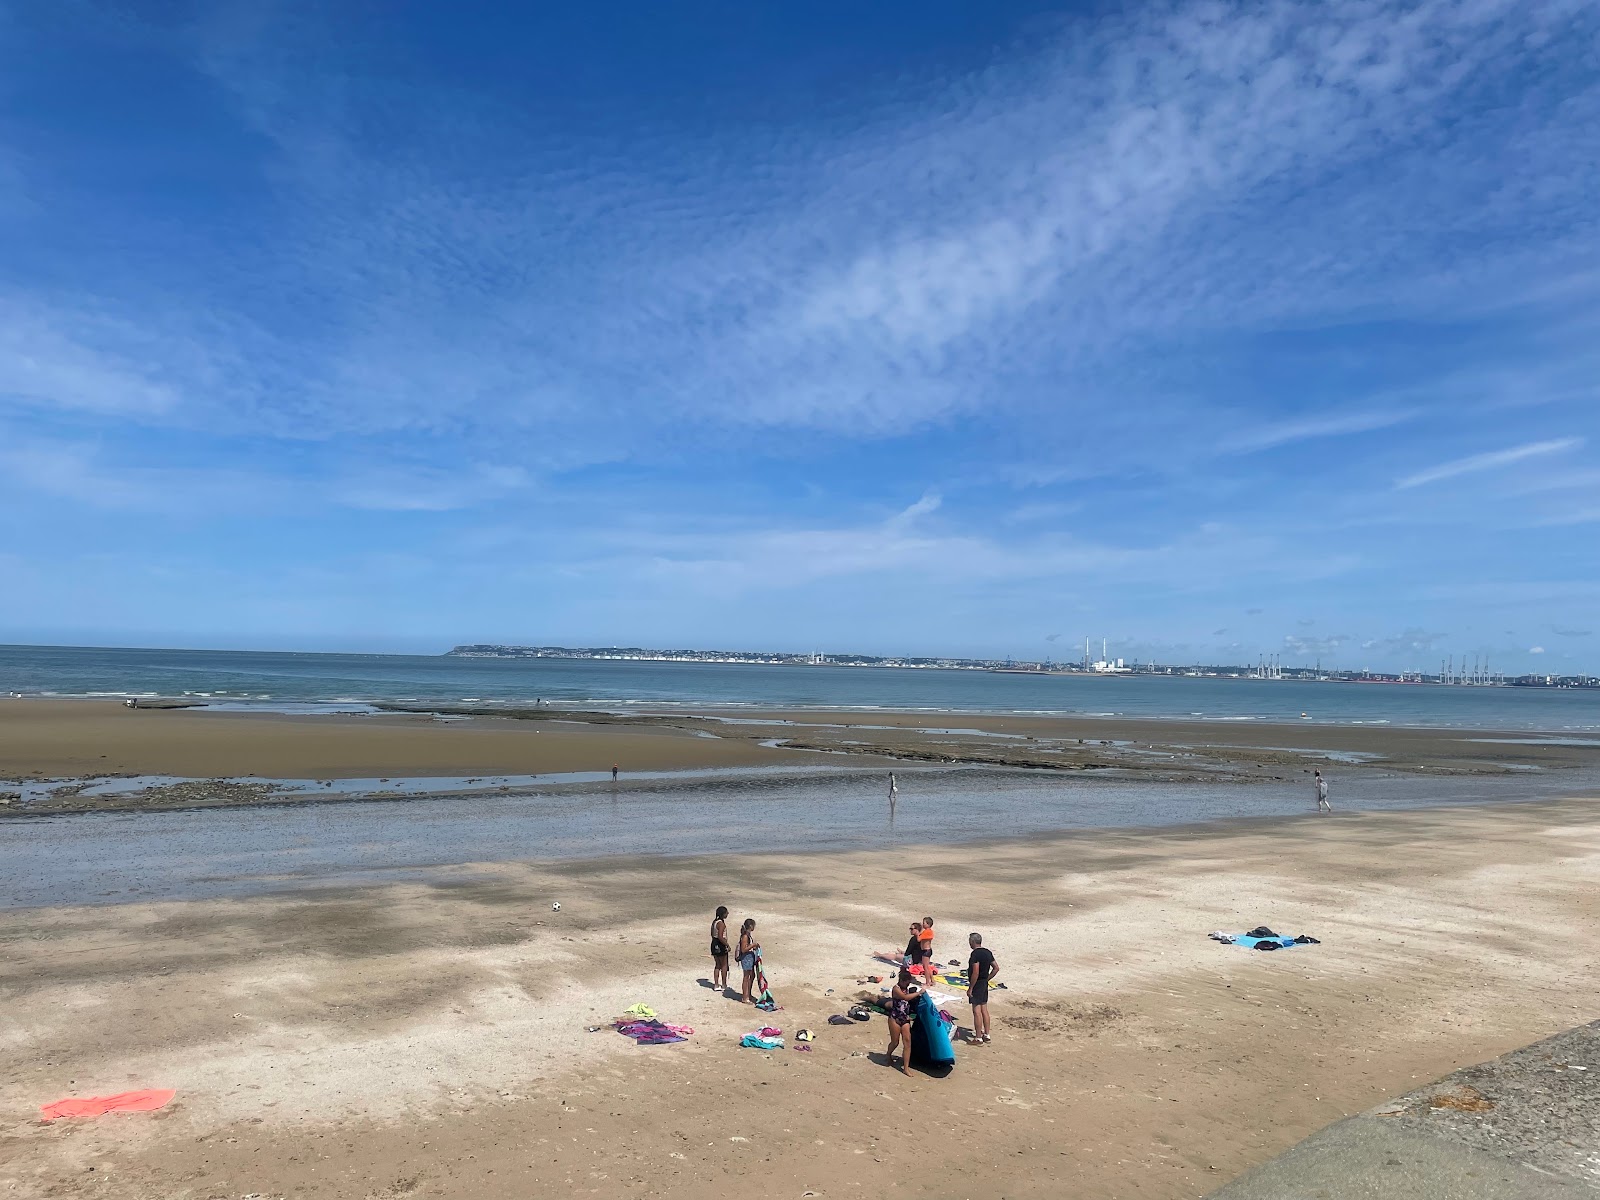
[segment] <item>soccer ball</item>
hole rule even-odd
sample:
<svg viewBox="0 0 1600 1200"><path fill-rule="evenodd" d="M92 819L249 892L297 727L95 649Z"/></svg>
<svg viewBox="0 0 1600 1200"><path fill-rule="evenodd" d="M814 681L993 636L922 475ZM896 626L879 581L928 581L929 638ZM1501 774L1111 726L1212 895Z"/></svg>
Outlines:
<svg viewBox="0 0 1600 1200"><path fill-rule="evenodd" d="M561 911L561 905L558 901L552 904L552 911L557 912Z"/></svg>

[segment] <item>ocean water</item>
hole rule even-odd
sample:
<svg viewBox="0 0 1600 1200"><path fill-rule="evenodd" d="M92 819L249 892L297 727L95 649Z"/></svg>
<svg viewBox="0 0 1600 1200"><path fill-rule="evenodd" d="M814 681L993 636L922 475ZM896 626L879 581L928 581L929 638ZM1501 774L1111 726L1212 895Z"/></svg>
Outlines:
<svg viewBox="0 0 1600 1200"><path fill-rule="evenodd" d="M478 659L424 656L65 647L0 646L0 694L197 697L215 705L327 711L372 702L524 704L540 699L559 706L615 708L723 707L1043 713L1108 716L1426 726L1489 730L1600 731L1600 691L1452 687L1142 676L1098 678L944 670L569 660Z"/></svg>
<svg viewBox="0 0 1600 1200"><path fill-rule="evenodd" d="M494 873L481 864L531 859L568 860L602 857L860 850L1031 837L1070 830L1147 827L1231 819L1269 827L1286 818L1310 817L1310 793L1301 781L1254 785L1124 783L980 769L902 769L896 818L888 815L881 772L844 771L814 776L764 774L740 779L654 780L597 788L523 788L504 794L185 811L104 813L0 819L0 910L63 904L102 904L240 896L411 881L437 884ZM1593 794L1600 779L1583 772L1505 780L1493 777L1441 778L1352 775L1335 779L1334 802L1338 812L1434 809L1439 823L1428 836L1457 837L1452 810L1458 806Z"/></svg>

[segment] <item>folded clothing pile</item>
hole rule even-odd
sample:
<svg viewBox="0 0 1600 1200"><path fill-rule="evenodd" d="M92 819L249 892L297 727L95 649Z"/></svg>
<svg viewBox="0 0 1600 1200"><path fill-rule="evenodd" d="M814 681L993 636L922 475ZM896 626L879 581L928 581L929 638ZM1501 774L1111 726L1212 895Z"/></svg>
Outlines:
<svg viewBox="0 0 1600 1200"><path fill-rule="evenodd" d="M784 1049L785 1044L784 1039L776 1034L768 1035L763 1031L743 1035L740 1042L741 1047L768 1050Z"/></svg>

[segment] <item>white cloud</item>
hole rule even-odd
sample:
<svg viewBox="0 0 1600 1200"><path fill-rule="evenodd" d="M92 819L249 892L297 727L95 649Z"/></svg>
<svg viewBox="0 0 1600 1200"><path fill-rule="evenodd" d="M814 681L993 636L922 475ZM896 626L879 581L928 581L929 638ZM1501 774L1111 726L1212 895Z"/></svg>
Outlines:
<svg viewBox="0 0 1600 1200"><path fill-rule="evenodd" d="M1546 652L1544 647L1540 646L1534 646L1529 648L1528 653L1532 655L1541 655Z"/></svg>
<svg viewBox="0 0 1600 1200"><path fill-rule="evenodd" d="M66 315L49 310L47 303L11 301L0 293L0 404L36 406L147 418L169 413L181 400L160 359L163 346L135 322L78 311Z"/></svg>
<svg viewBox="0 0 1600 1200"><path fill-rule="evenodd" d="M609 437L612 458L655 446L660 431L699 421L699 445L776 426L882 438L972 412L1028 411L1098 421L1104 388L1085 386L1092 368L1136 366L1147 345L1391 311L1438 314L1522 287L1548 292L1585 268L1569 250L1594 233L1595 162L1572 147L1600 110L1600 91L1565 58L1534 76L1527 58L1582 43L1586 8L1569 0L1373 0L1358 6L1272 0L1256 5L1159 4L1072 22L968 78L915 80L916 92L852 96L857 129L785 127L758 137L733 129L709 143L638 140L607 158L552 138L545 126L472 92L396 112L405 93L368 87L328 19L275 24L243 8L209 15L198 56L273 153L264 167L281 221L261 262L220 262L203 295L182 297L109 259L97 265L94 297L52 297L65 325L100 310L147 330L150 379L118 380L127 361L94 339L36 344L25 390L42 397L133 396L173 420L315 438L395 429L582 446ZM1403 417L1361 412L1264 426L1233 438L1235 452L1376 429ZM289 320L238 302L265 287L296 298ZM402 147L369 139L402 121L409 133ZM1188 454L1205 448L1175 427L1164 441ZM114 377L75 383L87 360ZM10 301L26 311L41 297L15 288ZM1520 87L1522 108L1498 98Z"/></svg>
<svg viewBox="0 0 1600 1200"><path fill-rule="evenodd" d="M1305 637L1290 635L1284 636L1283 643L1286 652L1298 657L1331 656L1352 639L1348 635L1336 634L1323 637Z"/></svg>
<svg viewBox="0 0 1600 1200"><path fill-rule="evenodd" d="M13 506L41 496L103 511L203 514L212 517L226 513L307 513L329 508L405 512L440 512L472 508L532 488L534 477L521 467L466 462L444 469L413 463L373 463L353 471L338 467L292 473L282 469L125 461L94 442L22 435L0 425L0 492Z"/></svg>
<svg viewBox="0 0 1600 1200"><path fill-rule="evenodd" d="M1366 640L1361 643L1362 650L1378 652L1382 654L1403 656L1430 651L1449 635L1442 633L1432 632L1419 628L1410 628L1397 635Z"/></svg>
<svg viewBox="0 0 1600 1200"><path fill-rule="evenodd" d="M1446 462L1400 479L1395 483L1396 489L1409 489L1467 474L1499 468L1529 459L1563 452L1581 447L1585 443L1582 437L1568 437L1525 444L1497 451L1483 453Z"/></svg>
<svg viewBox="0 0 1600 1200"><path fill-rule="evenodd" d="M1252 453L1303 441L1370 432L1393 427L1415 418L1418 414L1416 410L1396 410L1327 414L1288 421L1263 424L1225 438L1219 448L1228 453Z"/></svg>
<svg viewBox="0 0 1600 1200"><path fill-rule="evenodd" d="M942 498L938 493L930 491L900 512L890 523L893 527L902 528L914 522L918 518L936 511L942 506Z"/></svg>
<svg viewBox="0 0 1600 1200"><path fill-rule="evenodd" d="M1585 524L1600 523L1600 507L1586 507L1556 513L1532 522L1537 527L1561 527Z"/></svg>
<svg viewBox="0 0 1600 1200"><path fill-rule="evenodd" d="M1061 520L1081 511L1083 506L1079 503L1057 502L1038 502L1020 505L1005 514L1005 520L1012 524L1023 524Z"/></svg>
<svg viewBox="0 0 1600 1200"><path fill-rule="evenodd" d="M1237 584L1242 579L1308 580L1332 578L1357 566L1351 556L1330 554L1313 560L1287 554L1276 540L1225 528L1195 529L1153 546L1116 546L1051 531L1002 543L982 534L943 528L913 528L898 514L882 522L827 527L692 531L651 526L607 536L612 548L601 565L607 570L641 570L656 580L689 584L705 589L771 590L795 587L826 579L852 577L897 578L966 589L1013 582L1033 586L1052 580L1114 584L1151 583L1187 592Z"/></svg>

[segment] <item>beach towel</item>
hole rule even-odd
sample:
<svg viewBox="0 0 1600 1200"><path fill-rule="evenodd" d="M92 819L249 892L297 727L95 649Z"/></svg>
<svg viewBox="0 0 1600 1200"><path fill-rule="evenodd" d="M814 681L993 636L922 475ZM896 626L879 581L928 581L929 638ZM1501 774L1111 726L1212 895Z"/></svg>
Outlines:
<svg viewBox="0 0 1600 1200"><path fill-rule="evenodd" d="M1297 945L1320 944L1319 940L1302 935L1298 937L1283 935L1274 935L1270 937L1258 937L1246 934L1236 934L1214 939L1229 944L1255 950L1273 950L1292 947Z"/></svg>
<svg viewBox="0 0 1600 1200"><path fill-rule="evenodd" d="M40 1107L45 1121L66 1117L91 1117L113 1112L146 1112L161 1109L175 1097L175 1089L142 1089L109 1096L74 1098L67 1098Z"/></svg>
<svg viewBox="0 0 1600 1200"><path fill-rule="evenodd" d="M640 1045L655 1045L682 1042L695 1031L690 1027L669 1025L657 1020L647 1021L626 1021L618 1022L615 1027L619 1033L634 1040Z"/></svg>
<svg viewBox="0 0 1600 1200"><path fill-rule="evenodd" d="M766 1038L757 1033L748 1033L741 1038L740 1046L744 1048L755 1048L767 1050L782 1049L785 1044L781 1037Z"/></svg>
<svg viewBox="0 0 1600 1200"><path fill-rule="evenodd" d="M768 1012L776 1011L780 1008L772 994L766 978L761 954L758 950L754 954L754 963L755 977L754 984L757 995L756 1007Z"/></svg>
<svg viewBox="0 0 1600 1200"><path fill-rule="evenodd" d="M641 1003L637 1003L622 1011L627 1014L633 1016L643 1019L653 1019L658 1015L653 1009Z"/></svg>

